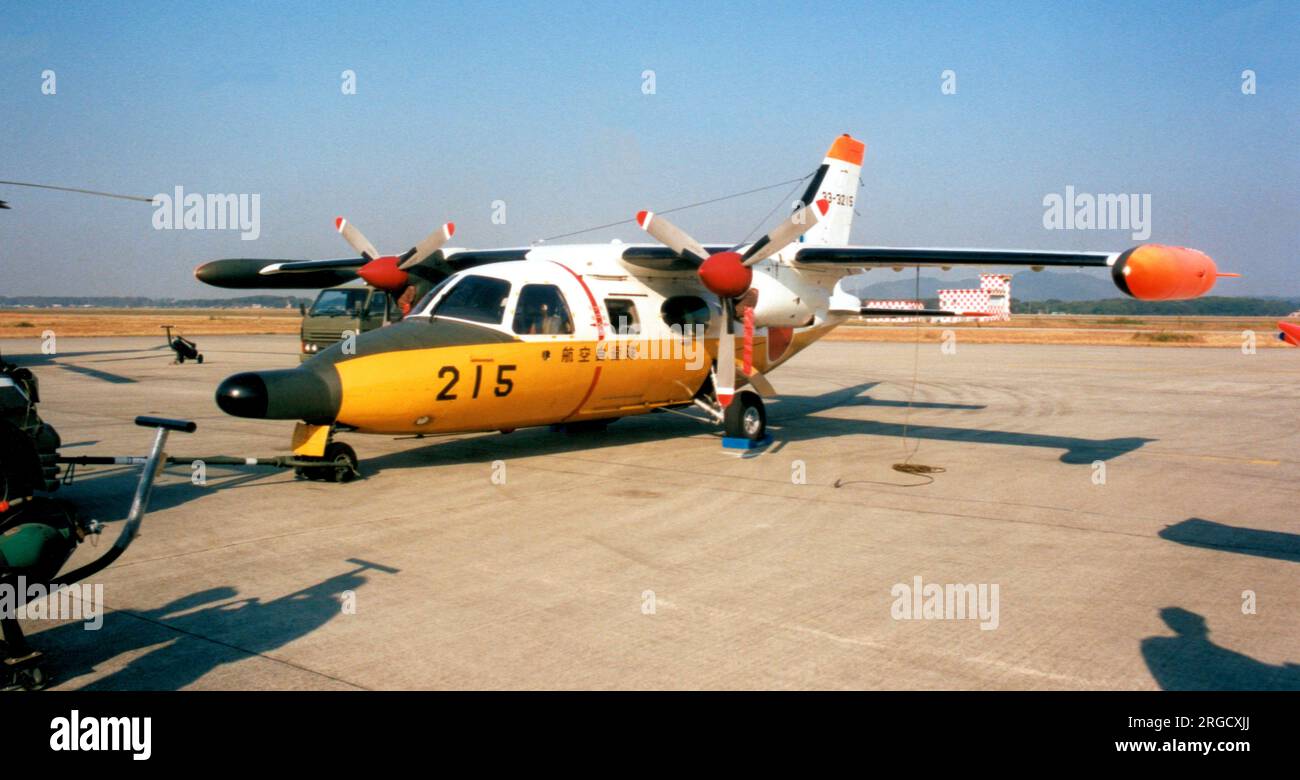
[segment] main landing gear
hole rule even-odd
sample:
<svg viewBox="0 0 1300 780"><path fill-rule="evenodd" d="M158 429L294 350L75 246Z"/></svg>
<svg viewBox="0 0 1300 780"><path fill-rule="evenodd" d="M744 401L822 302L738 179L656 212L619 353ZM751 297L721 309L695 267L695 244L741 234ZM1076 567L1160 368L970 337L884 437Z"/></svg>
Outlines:
<svg viewBox="0 0 1300 780"><path fill-rule="evenodd" d="M731 401L724 409L718 400L712 375L697 392L693 402L711 418L712 424L721 424L724 431L724 446L734 446L730 442L745 450L763 446L768 440L765 405L759 394L751 389L742 389L733 396Z"/></svg>
<svg viewBox="0 0 1300 780"><path fill-rule="evenodd" d="M736 394L724 411L723 422L725 435L729 438L743 439L753 442L763 441L766 436L766 415L764 403L759 395L753 391L743 390Z"/></svg>

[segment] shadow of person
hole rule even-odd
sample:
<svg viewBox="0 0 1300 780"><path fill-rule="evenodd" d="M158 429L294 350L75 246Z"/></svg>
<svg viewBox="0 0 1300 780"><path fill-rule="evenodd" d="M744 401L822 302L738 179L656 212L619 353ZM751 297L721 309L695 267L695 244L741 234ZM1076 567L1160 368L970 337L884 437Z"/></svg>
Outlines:
<svg viewBox="0 0 1300 780"><path fill-rule="evenodd" d="M183 597L155 610L111 613L104 617L104 625L97 631L84 631L81 623L67 623L32 636L33 645L47 654L47 666L56 684L94 672L103 663L124 654L148 651L133 658L126 667L85 685L83 690L174 690L189 685L223 665L270 653L312 632L342 613L341 596L368 582L362 572L371 568L396 573L394 569L357 561L357 568L290 594L265 602L258 598L236 599L237 591L230 587L213 588ZM276 687L273 681L263 687Z"/></svg>
<svg viewBox="0 0 1300 780"><path fill-rule="evenodd" d="M1177 607L1166 607L1160 611L1160 616L1176 636L1149 637L1141 641L1141 653L1153 677L1163 690L1300 690L1300 665L1285 663L1279 666L1270 665L1217 645L1211 641L1205 619L1199 614Z"/></svg>

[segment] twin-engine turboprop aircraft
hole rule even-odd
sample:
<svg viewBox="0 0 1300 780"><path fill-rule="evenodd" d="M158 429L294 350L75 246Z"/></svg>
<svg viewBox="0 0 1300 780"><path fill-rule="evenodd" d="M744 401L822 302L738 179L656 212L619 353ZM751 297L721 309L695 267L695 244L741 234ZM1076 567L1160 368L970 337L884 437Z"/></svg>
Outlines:
<svg viewBox="0 0 1300 780"><path fill-rule="evenodd" d="M196 269L198 279L220 287L286 289L334 285L358 276L412 305L402 321L336 344L294 368L235 374L217 388L217 403L229 415L299 421L292 441L296 457L323 463L303 471L308 478L345 479L357 472L352 448L331 439L337 430L390 434L424 434L500 430L552 424L598 426L621 416L696 407L733 437L756 441L765 437L764 397L775 393L766 375L850 317L898 313L868 309L841 284L847 276L874 268L985 266L1109 268L1120 291L1145 301L1200 297L1221 277L1211 259L1197 250L1150 244L1115 253L851 246L848 241L865 146L846 134L835 140L792 215L767 235L749 245L705 245L649 210L637 213L637 223L660 245L587 244L487 250L444 248L455 228L449 223L402 255L382 255L342 217L335 225L361 257L314 261L214 260Z"/></svg>

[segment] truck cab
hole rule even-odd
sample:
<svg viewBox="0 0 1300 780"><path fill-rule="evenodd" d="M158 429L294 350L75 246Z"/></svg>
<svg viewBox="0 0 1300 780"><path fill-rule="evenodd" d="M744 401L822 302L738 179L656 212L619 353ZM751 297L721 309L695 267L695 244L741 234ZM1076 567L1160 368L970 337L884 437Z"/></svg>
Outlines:
<svg viewBox="0 0 1300 780"><path fill-rule="evenodd" d="M300 360L305 360L343 339L345 332L350 331L357 335L379 328L400 317L390 296L380 290L370 287L359 279L342 285L322 290L309 308L304 308L300 332Z"/></svg>

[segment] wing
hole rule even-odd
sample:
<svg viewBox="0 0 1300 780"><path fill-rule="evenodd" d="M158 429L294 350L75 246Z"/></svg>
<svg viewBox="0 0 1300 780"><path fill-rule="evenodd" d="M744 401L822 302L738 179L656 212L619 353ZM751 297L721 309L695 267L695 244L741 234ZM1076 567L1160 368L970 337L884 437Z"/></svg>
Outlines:
<svg viewBox="0 0 1300 780"><path fill-rule="evenodd" d="M659 271L684 271L695 272L699 266L698 262L683 258L668 246L656 245L630 245L621 253L621 260L626 265L633 266L633 272L638 268ZM729 250L732 247L721 245L707 245L702 248L710 254Z"/></svg>
<svg viewBox="0 0 1300 780"><path fill-rule="evenodd" d="M796 263L805 266L870 267L903 267L1012 266L1041 268L1050 267L1095 267L1104 268L1113 266L1120 253L1090 252L1068 252L1004 249L883 247L847 246L843 247L805 247L798 250L795 256Z"/></svg>
<svg viewBox="0 0 1300 780"><path fill-rule="evenodd" d="M361 257L336 260L303 261L251 258L232 258L209 261L197 267L194 273L198 280L211 286L232 289L299 289L332 287L357 278L356 272L365 262ZM309 268L300 268L294 272L262 274L263 269L287 266L313 266Z"/></svg>
<svg viewBox="0 0 1300 780"><path fill-rule="evenodd" d="M286 260L251 258L234 258L209 261L196 268L195 275L201 281L212 286L235 289L301 289L330 287L356 279L358 270L369 261L361 257L320 260ZM453 271L490 263L525 259L529 248L486 250L444 250L443 257Z"/></svg>
<svg viewBox="0 0 1300 780"><path fill-rule="evenodd" d="M1181 300L1198 297L1211 289L1219 276L1237 276L1219 273L1213 260L1198 250L1155 244L1143 244L1119 253L957 248L872 247L859 246L800 248L795 255L795 267L851 268L856 267L915 267L1004 266L1029 267L1037 270L1049 267L1081 267L1110 268L1113 283L1124 293L1140 300Z"/></svg>

